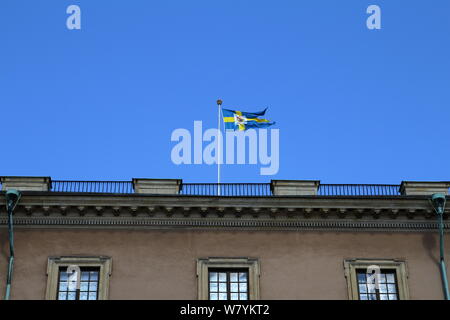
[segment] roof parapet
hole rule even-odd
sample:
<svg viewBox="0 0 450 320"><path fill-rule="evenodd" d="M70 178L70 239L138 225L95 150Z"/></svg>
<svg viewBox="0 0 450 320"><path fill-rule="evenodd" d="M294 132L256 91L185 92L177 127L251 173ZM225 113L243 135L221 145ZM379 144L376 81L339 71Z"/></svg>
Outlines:
<svg viewBox="0 0 450 320"><path fill-rule="evenodd" d="M446 181L436 182L412 181L402 181L400 187L400 191L401 195L431 195L435 193L441 193L447 196L450 186L450 182Z"/></svg>
<svg viewBox="0 0 450 320"><path fill-rule="evenodd" d="M9 189L15 189L21 191L51 191L51 177L37 177L15 176L4 176L0 177L0 181L2 185L2 191L5 191Z"/></svg>
<svg viewBox="0 0 450 320"><path fill-rule="evenodd" d="M182 184L182 179L152 179L136 178L132 178L133 188L136 194L179 194Z"/></svg>
<svg viewBox="0 0 450 320"><path fill-rule="evenodd" d="M278 196L286 196L284 195L293 196L301 196L308 195L313 196L317 195L319 186L321 181L315 180L271 180L271 188L273 195Z"/></svg>

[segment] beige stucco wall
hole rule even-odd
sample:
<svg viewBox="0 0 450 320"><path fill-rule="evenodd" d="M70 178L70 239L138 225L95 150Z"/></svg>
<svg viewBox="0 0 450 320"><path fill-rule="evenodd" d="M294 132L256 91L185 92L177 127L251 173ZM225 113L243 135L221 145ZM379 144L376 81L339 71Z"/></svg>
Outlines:
<svg viewBox="0 0 450 320"><path fill-rule="evenodd" d="M406 260L409 272L410 299L443 299L438 264L439 247L436 234L426 233L390 233L308 232L185 231L101 230L63 230L15 229L16 260L11 299L45 299L47 257L58 255L104 255L113 257L112 274L110 281L110 299L197 299L196 259L200 257L218 256L229 257L252 257L261 259L261 299L348 299L343 260L347 258L400 258ZM0 232L0 291L4 292L8 253L7 229L2 228ZM450 249L450 240L445 245Z"/></svg>

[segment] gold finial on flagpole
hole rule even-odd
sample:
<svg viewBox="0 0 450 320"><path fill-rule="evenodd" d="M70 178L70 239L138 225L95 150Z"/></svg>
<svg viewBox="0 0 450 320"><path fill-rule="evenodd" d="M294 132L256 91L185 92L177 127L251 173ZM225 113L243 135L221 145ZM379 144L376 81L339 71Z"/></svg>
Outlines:
<svg viewBox="0 0 450 320"><path fill-rule="evenodd" d="M220 99L217 100L217 105L221 106L223 101Z"/></svg>

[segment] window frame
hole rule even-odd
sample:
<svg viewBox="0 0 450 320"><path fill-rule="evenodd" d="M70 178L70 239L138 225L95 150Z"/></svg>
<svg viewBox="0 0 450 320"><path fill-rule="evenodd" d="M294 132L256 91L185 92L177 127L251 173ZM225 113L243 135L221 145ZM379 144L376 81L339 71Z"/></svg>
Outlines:
<svg viewBox="0 0 450 320"><path fill-rule="evenodd" d="M375 265L379 266L381 270L391 270L395 272L398 300L409 300L408 275L406 261L399 259L346 259L344 262L344 267L347 284L348 296L350 300L359 300L359 291L357 275L357 269L366 269L370 266Z"/></svg>
<svg viewBox="0 0 450 320"><path fill-rule="evenodd" d="M97 280L95 281L97 284L97 288L95 292L96 294L96 298L92 300L98 300L99 291L100 273L100 268L98 267L89 267L81 266L80 268L79 266L81 273L81 281L79 282L86 282L82 280L82 276L83 272L89 272L89 273L93 271L97 273ZM61 273L66 269L64 266L60 266L58 272L58 281L56 291L56 300L62 300L58 298L60 297L59 296L62 292L66 293L66 297L68 297L69 291L70 293L69 286L67 286L67 290L61 291L60 288L62 282L61 279ZM75 301L80 300L81 296L81 292L82 293L86 292L88 296L92 291L89 290L90 284L88 286L88 291L81 291L81 287L80 286L80 290L75 290ZM88 278L89 279L87 282L90 283L90 274ZM64 299L66 301L72 301L74 300ZM68 280L65 281L67 284ZM69 276L67 275L68 279L69 279ZM90 299L85 299L88 300Z"/></svg>
<svg viewBox="0 0 450 320"><path fill-rule="evenodd" d="M102 256L58 256L56 257L48 257L47 274L46 300L56 300L58 299L57 295L59 282L59 272L60 268L64 268L73 265L79 266L81 268L85 267L92 268L99 268L99 272L97 300L108 300L109 294L109 280L111 273L112 260L110 257Z"/></svg>
<svg viewBox="0 0 450 320"><path fill-rule="evenodd" d="M248 272L248 300L260 300L260 264L258 259L252 258L229 258L211 257L209 258L201 258L197 259L197 270L198 300L209 300L209 269L219 270L222 269L225 271L244 269Z"/></svg>
<svg viewBox="0 0 450 320"><path fill-rule="evenodd" d="M227 300L220 300L223 301L247 301L249 297L249 293L251 289L249 283L249 272L248 268L240 268L242 269L234 268L229 269L221 268L216 269L214 268L208 268L208 300L212 300L211 297L211 283L210 274L211 272L222 273L226 273L226 288ZM239 284L244 282L238 281L238 292L232 292L231 289L231 284L232 282L230 278L231 273L246 273L246 280L245 284L247 285L247 291L245 292L247 299L243 300L238 299L234 300L231 299L231 294L236 293L239 295L241 294ZM217 291L218 296L222 292ZM214 281L219 285L219 281ZM239 280L239 275L238 278ZM212 292L215 293L217 292Z"/></svg>
<svg viewBox="0 0 450 320"><path fill-rule="evenodd" d="M358 299L363 300L374 300L372 299L360 299L361 295L365 295L369 298L370 295L375 294L376 300L380 301L384 300L389 301L399 300L399 294L397 274L395 269L390 269L380 268L380 274L385 275L386 282L380 282L380 285L385 285L387 291L383 294L379 289L375 288L375 293L369 293L368 289L367 282L365 283L367 291L367 293L361 292L360 288L361 284L358 279L360 274L367 275L367 270L358 268L355 270L358 283L357 285L358 295ZM391 293L388 288L389 284L393 284L395 287L395 293ZM393 275L394 283L388 283L387 275ZM381 295L386 295L388 299L381 299ZM390 295L395 295L397 299L390 299Z"/></svg>

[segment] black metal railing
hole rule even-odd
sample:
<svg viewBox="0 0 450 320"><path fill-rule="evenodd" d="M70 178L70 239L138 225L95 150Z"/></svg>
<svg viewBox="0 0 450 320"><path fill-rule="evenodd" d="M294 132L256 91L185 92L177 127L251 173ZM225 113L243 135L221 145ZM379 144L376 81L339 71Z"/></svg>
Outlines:
<svg viewBox="0 0 450 320"><path fill-rule="evenodd" d="M216 183L182 183L179 194L183 195L212 196L272 196L271 183L223 183L219 185ZM51 191L56 192L75 192L98 193L111 193L130 194L134 193L133 185L131 181L71 181L53 180ZM320 184L318 190L318 196L396 196L400 195L400 185L362 184Z"/></svg>
<svg viewBox="0 0 450 320"><path fill-rule="evenodd" d="M187 195L224 196L270 196L272 195L270 183L221 183L220 185L216 183L183 183L179 194Z"/></svg>
<svg viewBox="0 0 450 320"><path fill-rule="evenodd" d="M392 185L370 184L319 184L318 195L323 196L395 196L400 195L400 185Z"/></svg>
<svg viewBox="0 0 450 320"><path fill-rule="evenodd" d="M133 186L131 181L61 181L52 181L52 186L51 191L56 192L75 192L98 193L134 193Z"/></svg>

